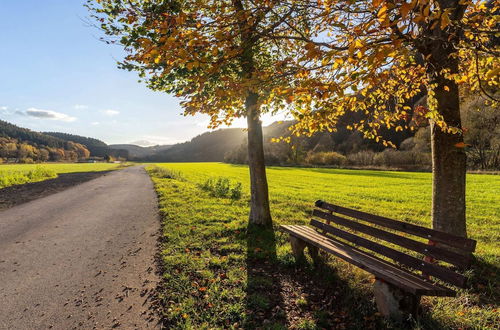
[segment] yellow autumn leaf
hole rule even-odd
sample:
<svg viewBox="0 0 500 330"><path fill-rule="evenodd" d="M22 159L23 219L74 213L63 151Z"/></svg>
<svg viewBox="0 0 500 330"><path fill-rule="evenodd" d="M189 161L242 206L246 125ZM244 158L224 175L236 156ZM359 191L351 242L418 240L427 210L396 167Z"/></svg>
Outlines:
<svg viewBox="0 0 500 330"><path fill-rule="evenodd" d="M446 11L442 14L441 18L441 22L440 26L441 30L445 29L450 23L450 19L447 11Z"/></svg>
<svg viewBox="0 0 500 330"><path fill-rule="evenodd" d="M385 5L383 5L379 11L378 10L377 16L380 22L384 22L385 21L387 17L387 13L388 7Z"/></svg>

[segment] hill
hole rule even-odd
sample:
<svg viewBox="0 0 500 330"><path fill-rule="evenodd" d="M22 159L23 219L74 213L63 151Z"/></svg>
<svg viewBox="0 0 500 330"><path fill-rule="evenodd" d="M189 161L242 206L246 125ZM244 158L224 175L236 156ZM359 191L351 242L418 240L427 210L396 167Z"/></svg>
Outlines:
<svg viewBox="0 0 500 330"><path fill-rule="evenodd" d="M72 134L57 132L44 132L43 134L57 138L66 141L71 141L76 142L82 144L86 146L90 152L91 156L96 157L104 157L111 156L115 158L129 158L129 153L126 149L114 148L109 146L104 142L100 140L93 138L76 135Z"/></svg>
<svg viewBox="0 0 500 330"><path fill-rule="evenodd" d="M143 159L154 155L158 153L168 149L172 147L171 145L159 145L147 147L144 147L132 144L113 144L108 146L113 149L126 150L129 155L129 159L133 160L136 159Z"/></svg>
<svg viewBox="0 0 500 330"><path fill-rule="evenodd" d="M266 163L271 164L300 163L299 158L304 158L308 152L336 151L345 154L366 150L377 152L384 150L383 146L370 140L363 139L360 133L341 128L336 132L322 132L315 134L311 137L292 137L292 143L274 143L270 141L274 138L290 136L289 126L293 125L293 121L274 122L274 123L263 128L263 132L265 143ZM174 145L162 150L158 150L154 153L147 155L144 148L138 146L128 147L121 145L114 145L122 148L127 148L132 152L138 151L137 157L150 161L173 162L219 162L226 161L236 163L246 163L246 131L240 128L226 128L201 134L187 142ZM411 133L389 131L388 133L392 141L399 146L401 142L412 135ZM155 150L149 148L149 152Z"/></svg>
<svg viewBox="0 0 500 330"><path fill-rule="evenodd" d="M31 142L33 144L50 147L61 148L65 146L66 141L57 137L33 131L25 128L19 127L13 124L0 120L0 136L19 140L27 142Z"/></svg>
<svg viewBox="0 0 500 330"><path fill-rule="evenodd" d="M86 146L80 143L37 132L0 120L0 163L7 161L10 162L16 162L27 163L49 161L75 161L79 159L84 159L89 157L90 153Z"/></svg>
<svg viewBox="0 0 500 330"><path fill-rule="evenodd" d="M145 159L151 161L172 162L204 162L223 161L226 153L231 150L239 146L245 140L246 132L239 128L227 128L201 134L187 142L174 145L165 150L161 150L154 154Z"/></svg>

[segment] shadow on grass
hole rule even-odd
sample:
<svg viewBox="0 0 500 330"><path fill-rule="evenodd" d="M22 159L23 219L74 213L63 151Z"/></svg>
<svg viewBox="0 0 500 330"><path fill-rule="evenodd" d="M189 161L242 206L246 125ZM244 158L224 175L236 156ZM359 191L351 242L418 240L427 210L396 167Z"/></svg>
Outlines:
<svg viewBox="0 0 500 330"><path fill-rule="evenodd" d="M247 226L247 258L246 262L247 276L246 299L246 321L244 325L246 329L253 329L261 327L272 329L286 329L286 316L280 306L283 306L283 301L281 293L281 284L279 276L276 266L277 260L275 231L271 228L265 228L253 225Z"/></svg>
<svg viewBox="0 0 500 330"><path fill-rule="evenodd" d="M388 327L386 321L377 315L371 292L367 292L363 285L353 287L349 285L348 281L338 276L337 271L330 263L322 262L315 265L307 261L295 262L289 254L283 259L277 257L277 247L288 243L287 235L276 234L272 229L265 229L253 226L249 226L247 230L247 277L246 300L246 321L244 325L246 329L361 329L378 329ZM323 255L323 260L327 259L329 255Z"/></svg>
<svg viewBox="0 0 500 330"><path fill-rule="evenodd" d="M472 275L469 279L468 283L471 292L479 296L478 304L482 306L485 305L493 306L497 309L500 305L500 268L497 266L488 262L481 258L475 258L472 267Z"/></svg>
<svg viewBox="0 0 500 330"><path fill-rule="evenodd" d="M357 282L348 277L354 266L341 261L330 262L333 257L325 253L321 253L321 261L314 266L309 257L301 262L295 262L291 255L277 257L277 247L288 243L287 234L276 234L273 230L250 226L247 230L247 264L246 311L244 327L248 329L395 329L446 329L450 327L434 319L429 311L423 310L417 320L409 320L402 323L396 323L382 317L377 311L372 290L372 286L368 279L361 279Z"/></svg>

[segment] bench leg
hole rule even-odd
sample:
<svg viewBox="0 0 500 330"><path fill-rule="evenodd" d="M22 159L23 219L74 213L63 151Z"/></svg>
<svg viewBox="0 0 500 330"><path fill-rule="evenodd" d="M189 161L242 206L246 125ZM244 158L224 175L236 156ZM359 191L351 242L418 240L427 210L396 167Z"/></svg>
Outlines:
<svg viewBox="0 0 500 330"><path fill-rule="evenodd" d="M319 248L311 244L307 244L308 251L313 261L315 266L317 266L319 265L321 260L319 254Z"/></svg>
<svg viewBox="0 0 500 330"><path fill-rule="evenodd" d="M305 258L304 254L304 250L306 246L306 242L290 234L289 238L291 245L293 254L297 262L298 261L303 261Z"/></svg>
<svg viewBox="0 0 500 330"><path fill-rule="evenodd" d="M412 315L415 319L420 301L420 296L409 294L394 286L380 279L376 279L374 286L374 291L377 307L380 313L386 317L392 318L397 321L403 321L407 319L409 315Z"/></svg>

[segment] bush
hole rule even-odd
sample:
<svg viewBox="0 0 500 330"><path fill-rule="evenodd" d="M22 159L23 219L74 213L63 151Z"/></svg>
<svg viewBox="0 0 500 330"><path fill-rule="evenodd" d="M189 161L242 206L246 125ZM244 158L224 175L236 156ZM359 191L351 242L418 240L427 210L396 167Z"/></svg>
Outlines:
<svg viewBox="0 0 500 330"><path fill-rule="evenodd" d="M228 178L223 177L219 177L215 182L215 184L213 190L212 190L214 197L227 197L230 191L230 182Z"/></svg>
<svg viewBox="0 0 500 330"><path fill-rule="evenodd" d="M173 179L178 180L183 180L182 174L178 171L174 171L167 168L157 166L153 166L148 169L148 170L151 175L157 178Z"/></svg>
<svg viewBox="0 0 500 330"><path fill-rule="evenodd" d="M393 167L423 166L431 166L431 159L430 154L413 151L402 151L387 149L382 152L375 155L374 160L374 164L378 166Z"/></svg>
<svg viewBox="0 0 500 330"><path fill-rule="evenodd" d="M349 164L357 166L370 166L374 165L374 160L376 153L372 151L360 151L359 152L348 155L347 157Z"/></svg>
<svg viewBox="0 0 500 330"><path fill-rule="evenodd" d="M19 163L24 164L34 164L34 162L32 158L28 157L24 158L19 159Z"/></svg>
<svg viewBox="0 0 500 330"><path fill-rule="evenodd" d="M242 184L238 182L232 187L229 179L225 177L218 177L217 179L213 178L209 178L203 183L199 185L202 190L209 192L213 197L224 198L230 198L233 200L237 200L241 199L242 195Z"/></svg>
<svg viewBox="0 0 500 330"><path fill-rule="evenodd" d="M344 156L336 152L310 152L305 159L305 163L313 165L332 165L341 166L347 164L347 158Z"/></svg>
<svg viewBox="0 0 500 330"><path fill-rule="evenodd" d="M231 187L230 194L230 198L233 200L237 200L241 199L242 193L242 184L238 182L232 189Z"/></svg>

